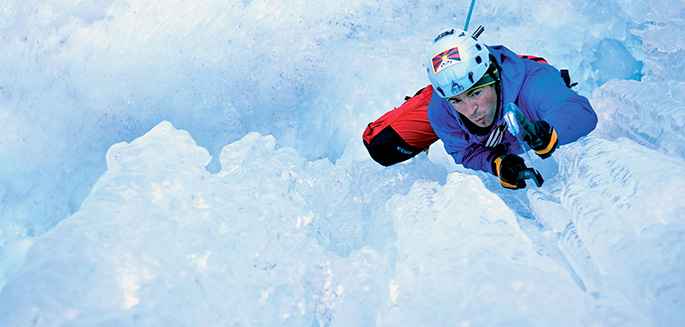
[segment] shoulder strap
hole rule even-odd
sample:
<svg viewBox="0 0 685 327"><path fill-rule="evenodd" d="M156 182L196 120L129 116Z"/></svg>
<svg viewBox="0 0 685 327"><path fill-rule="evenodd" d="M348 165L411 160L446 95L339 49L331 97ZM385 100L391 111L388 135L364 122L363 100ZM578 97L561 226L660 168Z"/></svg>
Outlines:
<svg viewBox="0 0 685 327"><path fill-rule="evenodd" d="M572 88L579 84L576 82L572 83L571 80L569 72L567 69L562 69L561 71L560 69L561 76L565 83L568 88Z"/></svg>

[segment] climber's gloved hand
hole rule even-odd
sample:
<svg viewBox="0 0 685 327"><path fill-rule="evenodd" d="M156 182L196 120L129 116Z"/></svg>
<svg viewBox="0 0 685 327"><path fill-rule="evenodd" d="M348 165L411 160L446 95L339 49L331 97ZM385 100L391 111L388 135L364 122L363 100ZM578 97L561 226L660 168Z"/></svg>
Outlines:
<svg viewBox="0 0 685 327"><path fill-rule="evenodd" d="M519 156L511 154L506 154L495 157L493 161L493 170L499 178L501 185L506 188L513 189L521 189L526 187L525 177L525 173L528 169L525 164L524 160Z"/></svg>
<svg viewBox="0 0 685 327"><path fill-rule="evenodd" d="M558 146L558 140L556 131L544 120L537 120L530 123L535 127L534 133L526 133L524 139L529 145L540 157L544 159L552 155L552 154Z"/></svg>

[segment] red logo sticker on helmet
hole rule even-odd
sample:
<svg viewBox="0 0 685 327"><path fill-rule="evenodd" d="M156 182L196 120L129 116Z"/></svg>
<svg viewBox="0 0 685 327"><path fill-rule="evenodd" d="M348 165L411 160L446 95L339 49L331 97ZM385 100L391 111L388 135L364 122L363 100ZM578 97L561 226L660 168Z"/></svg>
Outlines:
<svg viewBox="0 0 685 327"><path fill-rule="evenodd" d="M434 56L432 59L434 74L437 74L441 70L453 64L461 61L461 57L459 52L458 47L454 47L454 48L444 51Z"/></svg>

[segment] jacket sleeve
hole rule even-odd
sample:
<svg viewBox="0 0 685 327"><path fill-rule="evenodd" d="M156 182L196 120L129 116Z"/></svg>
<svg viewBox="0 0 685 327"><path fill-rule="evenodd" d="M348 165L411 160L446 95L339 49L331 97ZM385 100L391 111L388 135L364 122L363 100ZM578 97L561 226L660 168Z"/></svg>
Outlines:
<svg viewBox="0 0 685 327"><path fill-rule="evenodd" d="M453 158L457 164L461 164L466 168L493 173L491 163L493 158L497 153L493 150L471 140L467 132L463 130L459 123L458 118L453 115L451 107L447 101L434 94L428 108L428 118L436 134L444 144L445 149Z"/></svg>
<svg viewBox="0 0 685 327"><path fill-rule="evenodd" d="M519 95L519 105L530 120L544 120L556 130L560 145L571 143L588 134L595 128L598 120L597 116L588 100L567 87L559 76L559 71L548 65L537 65L536 70L529 72Z"/></svg>

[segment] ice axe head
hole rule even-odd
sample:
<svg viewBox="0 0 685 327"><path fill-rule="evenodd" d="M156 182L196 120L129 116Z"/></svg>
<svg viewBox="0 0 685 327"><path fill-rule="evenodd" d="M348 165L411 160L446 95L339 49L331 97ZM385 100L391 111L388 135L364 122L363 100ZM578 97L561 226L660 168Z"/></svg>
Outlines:
<svg viewBox="0 0 685 327"><path fill-rule="evenodd" d="M538 171L533 168L527 168L519 173L519 178L522 179L532 179L535 183L537 187L541 187L544 181L543 177L541 175Z"/></svg>

